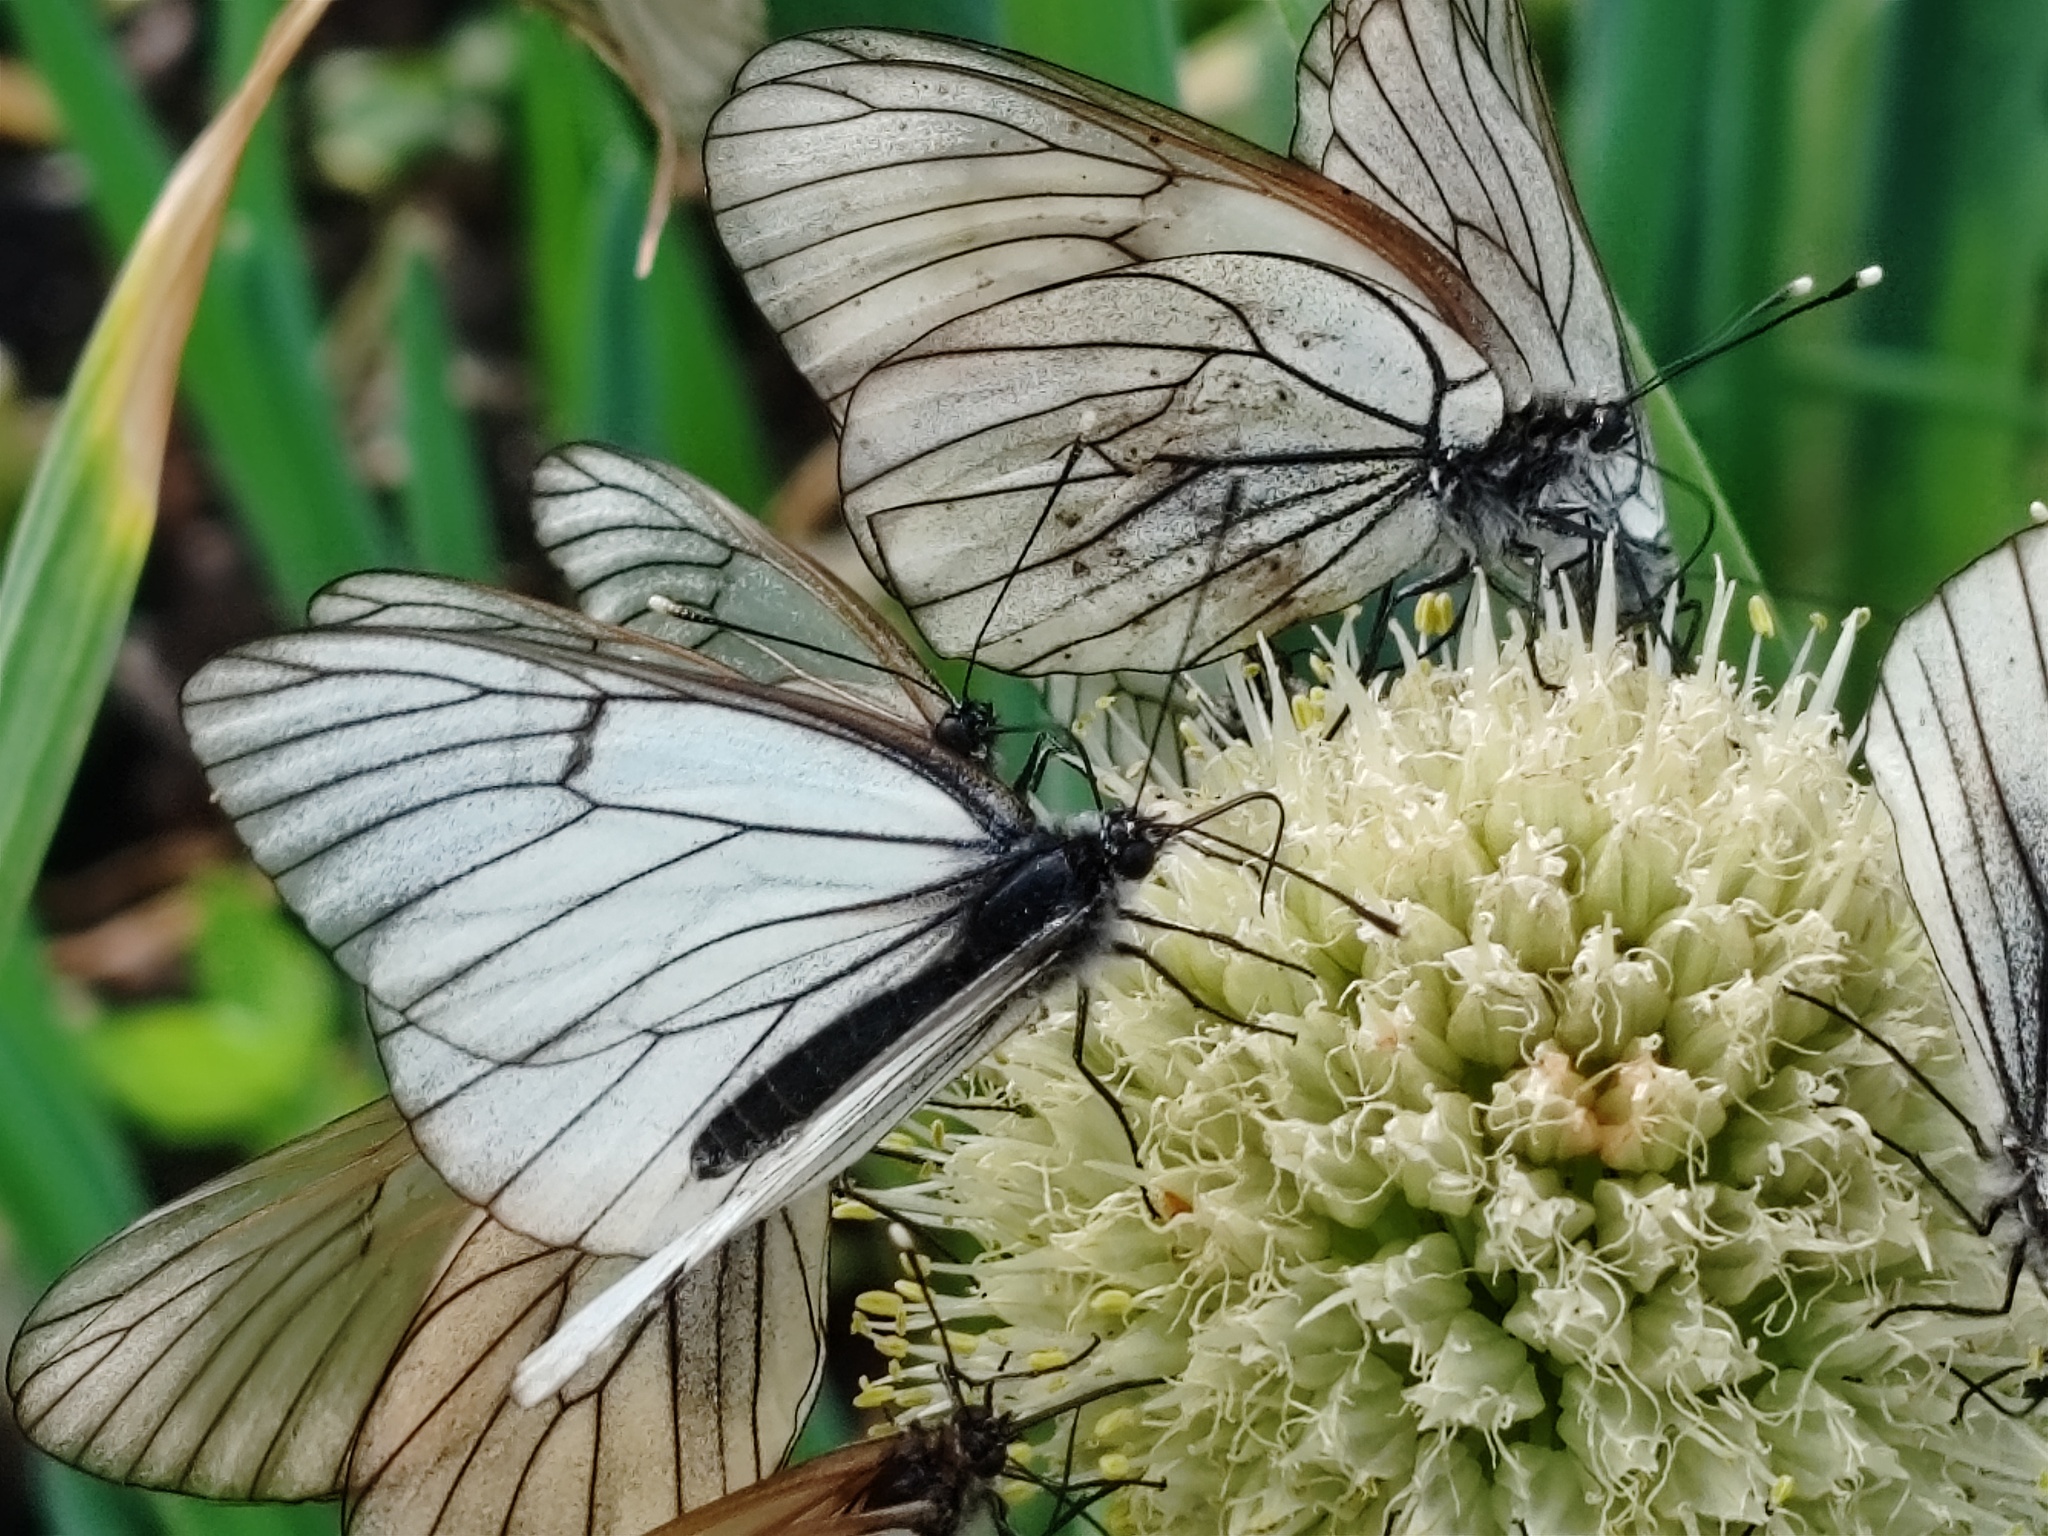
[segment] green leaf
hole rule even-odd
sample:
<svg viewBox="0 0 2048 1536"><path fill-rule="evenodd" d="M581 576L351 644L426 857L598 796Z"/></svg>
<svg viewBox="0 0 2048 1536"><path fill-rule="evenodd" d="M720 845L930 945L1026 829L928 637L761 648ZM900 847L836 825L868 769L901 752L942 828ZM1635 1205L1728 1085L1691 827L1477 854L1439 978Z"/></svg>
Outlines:
<svg viewBox="0 0 2048 1536"><path fill-rule="evenodd" d="M9 744L9 773L0 776L0 933L18 924L109 674L153 525L173 388L240 154L280 76L327 0L294 0L264 44L252 72L182 160L120 271L54 423L0 566L0 738ZM294 474L319 471L318 463L295 465ZM45 12L34 3L21 16Z"/></svg>
<svg viewBox="0 0 2048 1536"><path fill-rule="evenodd" d="M405 252L395 322L399 355L400 433L408 461L399 501L411 563L420 568L482 582L495 579L499 567L488 495L469 424L453 397L453 347L435 268L423 250Z"/></svg>
<svg viewBox="0 0 2048 1536"><path fill-rule="evenodd" d="M1018 51L1043 58L1169 105L1179 100L1175 72L1179 45L1179 15L1171 0L1120 0L1106 5L1100 0L1003 0L1004 42Z"/></svg>
<svg viewBox="0 0 2048 1536"><path fill-rule="evenodd" d="M341 985L326 960L244 870L222 870L203 875L186 888L200 925L190 958L194 994L190 999L113 1009L85 1037L88 1058L111 1096L152 1132L169 1141L264 1144L280 1129L297 1129L292 1111L323 1076L334 1055L343 1009Z"/></svg>

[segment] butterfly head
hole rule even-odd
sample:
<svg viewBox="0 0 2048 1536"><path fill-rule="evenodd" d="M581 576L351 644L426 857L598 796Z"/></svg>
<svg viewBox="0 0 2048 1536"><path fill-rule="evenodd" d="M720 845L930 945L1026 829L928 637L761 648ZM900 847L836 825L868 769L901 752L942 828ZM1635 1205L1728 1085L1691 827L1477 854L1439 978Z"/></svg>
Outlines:
<svg viewBox="0 0 2048 1536"><path fill-rule="evenodd" d="M1432 467L1431 483L1450 523L1484 568L1515 597L1533 603L1549 578L1563 572L1589 602L1607 544L1614 543L1618 605L1625 619L1643 619L1655 613L1678 568L1663 532L1664 521L1639 417L1631 401L1592 401L1534 402L1510 413L1485 444L1445 450Z"/></svg>
<svg viewBox="0 0 2048 1536"><path fill-rule="evenodd" d="M955 701L933 727L932 734L935 743L946 750L975 762L985 762L998 729L998 722L992 706L981 700L964 698Z"/></svg>

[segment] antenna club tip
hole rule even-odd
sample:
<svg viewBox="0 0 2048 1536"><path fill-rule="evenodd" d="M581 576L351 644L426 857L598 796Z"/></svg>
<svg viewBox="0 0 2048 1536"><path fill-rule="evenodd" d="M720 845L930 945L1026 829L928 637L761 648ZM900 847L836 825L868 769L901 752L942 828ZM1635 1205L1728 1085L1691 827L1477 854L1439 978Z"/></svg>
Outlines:
<svg viewBox="0 0 2048 1536"><path fill-rule="evenodd" d="M1811 294L1815 286L1815 280L1809 273L1795 278L1785 285L1784 294L1786 298L1795 300L1804 298Z"/></svg>
<svg viewBox="0 0 2048 1536"><path fill-rule="evenodd" d="M1881 265L1873 264L1860 269L1855 275L1854 279L1857 289L1866 289L1876 286L1882 282L1885 272Z"/></svg>

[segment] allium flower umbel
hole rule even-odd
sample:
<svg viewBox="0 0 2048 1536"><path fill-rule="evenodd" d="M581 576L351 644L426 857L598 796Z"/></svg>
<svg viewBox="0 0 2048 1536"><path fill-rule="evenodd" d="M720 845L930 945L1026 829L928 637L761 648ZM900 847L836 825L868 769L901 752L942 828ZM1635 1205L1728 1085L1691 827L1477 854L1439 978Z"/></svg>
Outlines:
<svg viewBox="0 0 2048 1536"><path fill-rule="evenodd" d="M1900 1147L1981 1206L1982 1183L1958 1126L1882 1049L1795 991L1838 1005L1967 1102L1970 1090L1876 798L1852 776L1832 708L1850 636L1824 671L1769 700L1716 657L1732 591L1721 589L1698 671L1677 675L1603 623L1551 618L1533 653L1475 616L1454 667L1421 663L1372 688L1339 656L1316 691L1276 704L1253 682L1235 687L1239 736L1195 728L1188 811L1268 789L1286 806L1285 863L1397 920L1389 939L1312 882L1177 842L1141 899L1157 917L1243 946L1157 930L1146 945L1196 1003L1147 966L1119 960L1092 973L1088 1061L1114 1090L1143 1147L1136 1168L1112 1110L1072 1070L1073 1008L1061 998L948 1100L950 1127L903 1133L929 1161L929 1178L894 1200L983 1244L952 1325L994 1329L964 1368L1040 1366L1003 1400L1027 1408L1116 1380L1162 1382L1098 1405L1083 1432L1080 1469L1156 1481L1118 1495L1112 1528L1185 1536L1314 1531L1456 1536L1727 1532L1982 1532L2048 1528L2048 1434L1975 1401L1958 1424L1959 1377L2026 1365L2048 1309L2027 1285L2011 1318L1885 1310L1899 1302L1996 1302L2007 1250L1972 1233ZM872 1402L932 1370L913 1318L876 1321L897 1361ZM1263 801L1231 813L1230 836L1263 845L1275 816Z"/></svg>

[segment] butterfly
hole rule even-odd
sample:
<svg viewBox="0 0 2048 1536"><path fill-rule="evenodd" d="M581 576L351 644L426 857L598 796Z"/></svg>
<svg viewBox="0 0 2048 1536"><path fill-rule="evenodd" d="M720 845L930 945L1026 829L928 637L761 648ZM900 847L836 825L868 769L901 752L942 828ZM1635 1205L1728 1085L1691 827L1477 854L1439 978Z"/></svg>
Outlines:
<svg viewBox="0 0 2048 1536"><path fill-rule="evenodd" d="M771 1473L795 1438L821 1382L828 1212L816 1195L737 1236L560 1394L523 1409L504 1400L514 1364L564 1313L631 1263L541 1244L510 1231L455 1194L426 1164L389 1099L336 1121L144 1217L75 1264L28 1314L7 1366L16 1421L30 1441L60 1459L113 1480L236 1501L344 1498L350 1536L461 1536L527 1526L586 1536L629 1536Z"/></svg>
<svg viewBox="0 0 2048 1536"><path fill-rule="evenodd" d="M1001 51L921 35L841 30L776 42L751 60L705 138L706 180L718 230L749 291L839 426L843 507L860 552L935 649L1020 673L1169 671L1219 658L1300 619L1476 570L1528 603L1551 572L1590 572L1611 539L1626 619L1654 612L1678 574L1616 314L1567 180L1516 0L1337 0L1314 25L1302 56L1292 160L1077 74Z"/></svg>
<svg viewBox="0 0 2048 1536"><path fill-rule="evenodd" d="M639 631L722 662L757 681L802 689L891 712L924 717L937 744L967 757L985 758L999 727L984 701L956 698L936 681L901 635L831 573L766 531L762 524L702 481L672 466L596 443L576 443L550 451L533 475L533 520L539 544L574 592L579 610L603 622Z"/></svg>
<svg viewBox="0 0 2048 1536"><path fill-rule="evenodd" d="M668 1523L647 1536L779 1536L792 1529L804 1536L962 1536L980 1530L1010 1531L997 1483L1005 1477L1034 1484L1054 1494L1053 1509L1041 1529L1056 1532L1129 1480L1049 1478L1013 1460L1010 1453L1040 1425L1130 1387L1126 1383L1099 1387L1025 1416L993 1408L993 1382L981 1402L956 1398L949 1414L898 1426L893 1433L839 1449L782 1471Z"/></svg>
<svg viewBox="0 0 2048 1536"><path fill-rule="evenodd" d="M903 1114L1021 1021L1021 999L1108 941L1125 889L1148 872L1174 827L1131 808L1051 822L981 764L934 741L930 683L906 693L898 679L861 697L776 655L773 681L657 637L509 594L431 578L376 572L338 582L314 601L311 630L245 645L201 669L185 692L187 730L223 808L312 934L360 984L394 1098L426 1157L459 1193L538 1242L645 1260L567 1322L514 1379L522 1403L552 1394L671 1281L741 1230L845 1166ZM575 520L561 505L542 514L550 544ZM875 636L846 634L831 649L848 656Z"/></svg>
<svg viewBox="0 0 2048 1536"><path fill-rule="evenodd" d="M2005 1111L1998 1148L2015 1178L1997 1208L2017 1215L2022 1230L2008 1278L2006 1306L2026 1264L2048 1281L2048 987L2048 632L2048 527L2021 532L1944 584L1934 599L1902 622L1881 663L1879 689L1869 712L1864 752L1874 785L1893 819L1905 881L1935 955L1967 1053Z"/></svg>

